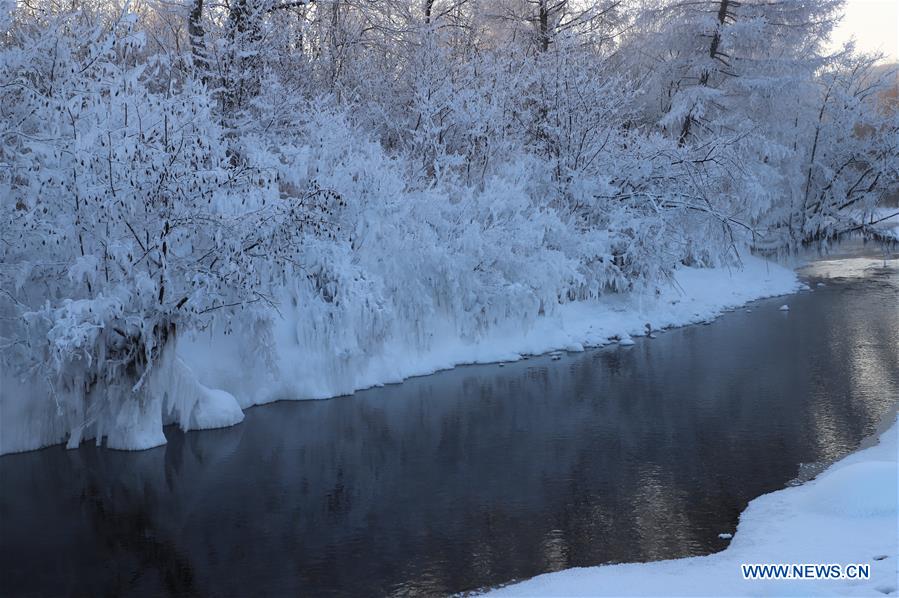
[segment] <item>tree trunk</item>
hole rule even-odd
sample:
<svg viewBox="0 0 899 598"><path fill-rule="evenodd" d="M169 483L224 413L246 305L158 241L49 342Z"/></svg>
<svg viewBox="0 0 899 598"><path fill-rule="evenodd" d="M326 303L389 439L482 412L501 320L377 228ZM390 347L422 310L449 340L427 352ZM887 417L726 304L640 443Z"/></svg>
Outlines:
<svg viewBox="0 0 899 598"><path fill-rule="evenodd" d="M539 39L539 47L541 52L545 52L548 50L549 42L549 10L547 6L547 0L540 0L539 4L538 15Z"/></svg>
<svg viewBox="0 0 899 598"><path fill-rule="evenodd" d="M717 25L709 46L709 57L714 60L718 57L721 40L721 29L725 23L726 18L729 16L728 10L733 0L720 0L717 16ZM690 133L694 119L691 110L684 119L679 139L679 145L683 145ZM699 82L700 87L707 87L709 82L710 72L708 69L703 69Z"/></svg>
<svg viewBox="0 0 899 598"><path fill-rule="evenodd" d="M203 0L195 0L189 15L188 30L195 72L206 82L208 71L208 62L205 44L205 31L202 24Z"/></svg>

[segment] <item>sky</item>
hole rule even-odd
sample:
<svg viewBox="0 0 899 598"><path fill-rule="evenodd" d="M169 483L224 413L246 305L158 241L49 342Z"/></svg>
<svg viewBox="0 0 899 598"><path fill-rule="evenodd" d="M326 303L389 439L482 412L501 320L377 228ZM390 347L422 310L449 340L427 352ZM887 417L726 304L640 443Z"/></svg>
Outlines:
<svg viewBox="0 0 899 598"><path fill-rule="evenodd" d="M892 62L899 62L899 0L846 0L844 20L834 33L832 41L836 47L854 37L859 50L870 52L880 51L886 54L885 60Z"/></svg>

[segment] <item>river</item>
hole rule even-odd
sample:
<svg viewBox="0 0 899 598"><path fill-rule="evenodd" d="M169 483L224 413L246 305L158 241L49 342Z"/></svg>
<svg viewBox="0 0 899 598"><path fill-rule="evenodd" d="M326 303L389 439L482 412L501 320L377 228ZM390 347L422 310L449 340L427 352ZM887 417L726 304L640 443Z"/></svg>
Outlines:
<svg viewBox="0 0 899 598"><path fill-rule="evenodd" d="M507 364L463 367L333 400L277 403L249 410L242 425L227 429L185 434L170 426L167 446L138 453L115 452L86 445L73 451L58 447L0 458L0 582L4 595L301 595L305 596L432 595L475 590L568 567L653 560L709 553L724 549L742 511L752 498L784 487L855 450L895 410L899 393L899 260L855 259L814 262L804 273L811 290L784 298L764 300L726 314L709 325L670 330L628 348L613 346Z"/></svg>

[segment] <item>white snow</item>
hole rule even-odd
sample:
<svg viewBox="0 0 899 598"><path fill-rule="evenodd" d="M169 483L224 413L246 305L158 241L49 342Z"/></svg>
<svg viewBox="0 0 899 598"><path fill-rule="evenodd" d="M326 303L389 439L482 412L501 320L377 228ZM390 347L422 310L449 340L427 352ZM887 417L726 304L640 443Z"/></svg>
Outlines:
<svg viewBox="0 0 899 598"><path fill-rule="evenodd" d="M173 420L186 429L235 423L241 407L281 399L324 398L465 363L504 360L554 349L572 351L670 326L706 320L749 299L792 291L792 276L748 257L746 270L695 271L680 264L728 268L747 247L776 254L868 224L897 225L878 203L895 182L895 114L870 107L875 95L893 84L866 55L818 52L830 22L831 2L755 3L721 20L720 52L734 72L696 84L710 54L698 43L710 26L704 3L663 1L610 12L593 3L557 3L569 16L534 38L530 2L515 2L503 19L484 18L485 0L423 20L419 10L349 8L339 20L313 9L300 21L281 11L258 10L223 20L208 10L189 19L205 33L188 45L155 35L170 11L153 3L136 12L101 1L90 14L64 5L36 13L1 0L0 21L9 32L0 48L3 153L0 174L0 408L4 410L0 453L112 434L114 445L139 449L165 441L160 426ZM178 356L197 378L176 392L179 365L158 369L157 357L178 342ZM352 39L338 52L310 53L294 43L300 37L316 48L323 40ZM561 25L563 21L630 33L611 44L596 44L599 28ZM865 154L864 172L844 167ZM153 376L161 386L151 391L141 386Z"/></svg>
<svg viewBox="0 0 899 598"><path fill-rule="evenodd" d="M243 412L233 395L219 389L212 389L199 384L201 396L191 413L190 422L188 429L194 430L211 429L231 426L241 422L244 418Z"/></svg>
<svg viewBox="0 0 899 598"><path fill-rule="evenodd" d="M44 387L28 387L15 379L4 377L0 397L0 454L32 449L65 441L70 449L76 447L84 440L106 437L107 448L122 450L142 450L166 444L163 425L177 423L184 431L226 427L242 422L244 415L236 398L230 393L201 385L193 372L179 357L169 353L160 360L141 390L132 400L120 401L94 400L88 404L88 415L68 412L72 407L58 407L39 393L46 392ZM84 421L88 423L67 432L73 421ZM113 387L113 392L129 392L125 389Z"/></svg>
<svg viewBox="0 0 899 598"><path fill-rule="evenodd" d="M162 415L161 398L157 395L151 395L140 400L134 400L111 403L111 408L118 408L106 430L106 446L111 449L124 450L141 450L156 447L166 443L166 438L162 429ZM69 439L68 447L73 448L78 446L83 438L98 435L94 432L88 435L72 434Z"/></svg>
<svg viewBox="0 0 899 598"><path fill-rule="evenodd" d="M610 294L599 300L566 303L530 322L507 316L475 338L460 333L456 323L438 314L420 321L411 332L399 319L386 329L375 329L349 317L331 320L325 328L298 314L285 313L273 332L275 349L270 353L248 352L238 336L208 335L178 341L178 357L170 364L160 367L152 383L161 385L144 401L129 401L128 412L107 413L81 432L68 437L71 422L83 416L54 409L45 387L28 387L5 375L0 394L0 454L34 449L68 440L71 447L102 432L110 435L107 445L119 449L147 449L165 442L162 425L176 422L185 430L230 426L243 420L242 408L284 399L322 399L351 393L357 390L430 373L463 364L505 362L557 350L576 351L617 341L622 346L633 344L632 336L645 335L648 320L658 329L710 320L725 310L756 299L793 292L802 287L792 269L745 254L742 268L705 269L682 267L674 274L674 283L655 293ZM345 345L348 338L355 344L352 350Z"/></svg>
<svg viewBox="0 0 899 598"><path fill-rule="evenodd" d="M527 322L513 317L499 321L474 339L461 334L454 322L442 316L417 322L414 332L403 328L401 323L379 334L378 339L354 339L368 350L342 348L339 340L366 327L349 319L338 328L311 329L301 318L275 331L274 374L242 353L237 345L226 346L221 338L217 350L211 350L207 342L195 342L181 354L205 385L226 389L237 397L243 407L284 399L316 399L344 395L362 389L431 373L464 364L506 362L559 350L576 351L617 341L622 347L633 343L632 337L645 335L645 322L652 321L655 328L680 326L712 319L727 309L760 298L792 293L802 287L792 269L746 254L742 268L703 269L682 267L675 273L673 285L662 288L659 294L611 294L599 300L573 302L557 306L554 312Z"/></svg>
<svg viewBox="0 0 899 598"><path fill-rule="evenodd" d="M762 496L752 501L742 515L734 538L725 551L706 556L646 563L625 564L573 569L547 574L491 592L490 596L679 596L683 595L746 596L895 595L897 588L897 441L899 423L894 422L891 428L880 436L879 444L855 453L836 463L810 482ZM740 564L786 563L871 564L870 580L743 580Z"/></svg>

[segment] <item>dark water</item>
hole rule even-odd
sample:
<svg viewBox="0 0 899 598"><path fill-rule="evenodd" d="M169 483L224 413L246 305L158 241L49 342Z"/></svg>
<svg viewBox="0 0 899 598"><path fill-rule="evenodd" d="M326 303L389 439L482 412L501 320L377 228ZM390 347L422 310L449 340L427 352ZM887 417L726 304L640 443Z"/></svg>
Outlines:
<svg viewBox="0 0 899 598"><path fill-rule="evenodd" d="M568 567L620 561L642 561L709 553L727 546L717 534L734 530L740 512L753 497L783 487L808 464L832 462L856 448L896 406L899 387L899 261L884 270L867 261L817 265L812 276L842 276L789 299L790 313L777 311L785 299L766 300L723 317L713 324L670 331L630 348L605 348L565 356L557 362L545 356L509 365L466 367L335 400L276 404L250 410L243 425L224 430L186 434L167 428L168 446L140 453L120 453L87 446L69 452L60 447L0 458L0 592L4 595L302 595L306 596L431 595L481 588Z"/></svg>

